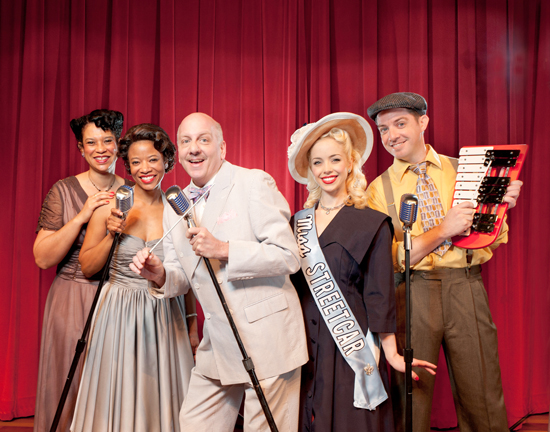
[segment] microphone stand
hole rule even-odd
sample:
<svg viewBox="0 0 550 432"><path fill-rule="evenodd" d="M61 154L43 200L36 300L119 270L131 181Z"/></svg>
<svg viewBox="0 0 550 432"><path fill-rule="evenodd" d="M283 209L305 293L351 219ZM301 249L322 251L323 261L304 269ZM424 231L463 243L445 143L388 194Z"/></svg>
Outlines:
<svg viewBox="0 0 550 432"><path fill-rule="evenodd" d="M114 238L97 290L91 306L89 314L81 337L78 341L75 349L75 353L60 400L49 432L55 432L58 426L63 409L79 362L80 357L87 343L86 339L102 288L109 272L110 263L120 236L120 232L117 232Z"/></svg>
<svg viewBox="0 0 550 432"><path fill-rule="evenodd" d="M257 377L252 359L248 355L241 339L237 328L225 299L224 295L218 282L216 276L209 259L205 257L202 257L205 263L229 323L240 350L243 357L243 363L245 368L249 375L255 391L258 398L267 421L272 432L278 432L278 430L264 394ZM189 228L196 226L193 219L190 214L185 217Z"/></svg>
<svg viewBox="0 0 550 432"><path fill-rule="evenodd" d="M412 249L411 230L411 226L406 224L403 225L404 237L405 261L406 302L406 345L404 351L404 357L406 369L405 372L406 394L406 409L405 418L406 422L405 427L406 432L412 432L412 372L413 350L411 346L411 322L410 299L410 250Z"/></svg>

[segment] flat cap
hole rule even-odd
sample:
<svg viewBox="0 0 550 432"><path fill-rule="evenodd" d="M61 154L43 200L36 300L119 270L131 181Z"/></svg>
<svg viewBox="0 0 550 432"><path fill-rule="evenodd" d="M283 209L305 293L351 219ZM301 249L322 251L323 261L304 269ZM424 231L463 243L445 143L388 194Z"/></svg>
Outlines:
<svg viewBox="0 0 550 432"><path fill-rule="evenodd" d="M397 108L408 108L416 111L421 115L425 115L427 110L427 104L425 99L421 95L410 92L399 92L390 94L382 98L369 107L367 111L368 116L372 119L375 120L379 112L390 109Z"/></svg>

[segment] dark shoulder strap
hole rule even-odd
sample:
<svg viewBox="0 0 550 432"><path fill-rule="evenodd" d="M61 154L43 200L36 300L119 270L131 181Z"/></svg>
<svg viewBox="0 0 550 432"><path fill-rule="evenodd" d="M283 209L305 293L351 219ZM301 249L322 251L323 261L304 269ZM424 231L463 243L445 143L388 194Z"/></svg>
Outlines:
<svg viewBox="0 0 550 432"><path fill-rule="evenodd" d="M395 237L398 242L403 241L403 230L398 216L394 199L393 189L391 183L389 175L389 170L387 170L382 173L381 178L382 182L388 210L388 215L391 217L394 230Z"/></svg>
<svg viewBox="0 0 550 432"><path fill-rule="evenodd" d="M449 161L453 167L455 171L456 173L458 169L458 160L457 158L449 157L448 158Z"/></svg>

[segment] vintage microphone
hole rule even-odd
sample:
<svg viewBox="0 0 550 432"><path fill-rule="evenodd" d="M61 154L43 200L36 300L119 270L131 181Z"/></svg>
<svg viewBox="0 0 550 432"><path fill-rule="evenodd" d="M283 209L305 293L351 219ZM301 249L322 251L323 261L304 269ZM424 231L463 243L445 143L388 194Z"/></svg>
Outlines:
<svg viewBox="0 0 550 432"><path fill-rule="evenodd" d="M110 263L120 236L120 232L116 232L114 237L112 245L94 298L90 310L81 338L78 340L74 357L68 375L50 430L50 432L55 432L57 428L75 372L79 362L80 357L87 343L86 339L101 291L109 272ZM132 207L134 202L134 191L130 186L124 185L117 189L115 196L116 198L116 208L122 211L124 220Z"/></svg>
<svg viewBox="0 0 550 432"><path fill-rule="evenodd" d="M189 215L192 210L201 200L205 198L207 194L205 193L202 195L191 205L185 196L182 193L180 198L177 193L181 193L179 186L173 186L168 189L165 195L168 201L172 200L176 202L180 213L176 212L176 213L182 216L178 220L149 251L148 254L150 255L153 251L166 237L181 221ZM177 187L177 190L173 189ZM170 205L174 208L172 204Z"/></svg>
<svg viewBox="0 0 550 432"><path fill-rule="evenodd" d="M412 249L411 230L412 224L416 221L418 205L418 197L412 194L404 194L401 198L401 202L399 218L403 225L405 257L405 271L406 293L406 345L403 354L406 367L405 375L406 387L406 424L405 431L412 432L412 372L413 350L411 347L411 322L410 299L410 250Z"/></svg>
<svg viewBox="0 0 550 432"><path fill-rule="evenodd" d="M272 432L278 432L278 430L264 394L257 377L252 359L248 356L245 348L222 291L210 262L208 258L202 257L205 263L229 323L242 355L245 369L248 373L261 405L265 416ZM195 225L191 212L187 210L189 207L189 202L179 186L172 186L166 191L165 195L167 200L177 215L182 216L187 212L186 220L189 228L195 227Z"/></svg>

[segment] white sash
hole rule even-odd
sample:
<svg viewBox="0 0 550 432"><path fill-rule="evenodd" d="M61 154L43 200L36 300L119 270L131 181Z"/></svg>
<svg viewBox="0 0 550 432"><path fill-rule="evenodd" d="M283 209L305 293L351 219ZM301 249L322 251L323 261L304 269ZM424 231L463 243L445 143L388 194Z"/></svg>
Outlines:
<svg viewBox="0 0 550 432"><path fill-rule="evenodd" d="M294 217L294 232L299 249L302 270L316 304L341 354L355 373L354 396L354 407L372 410L388 398L378 368L380 353L378 339L368 329L366 338L331 272L319 244L315 224L314 208L299 211Z"/></svg>

